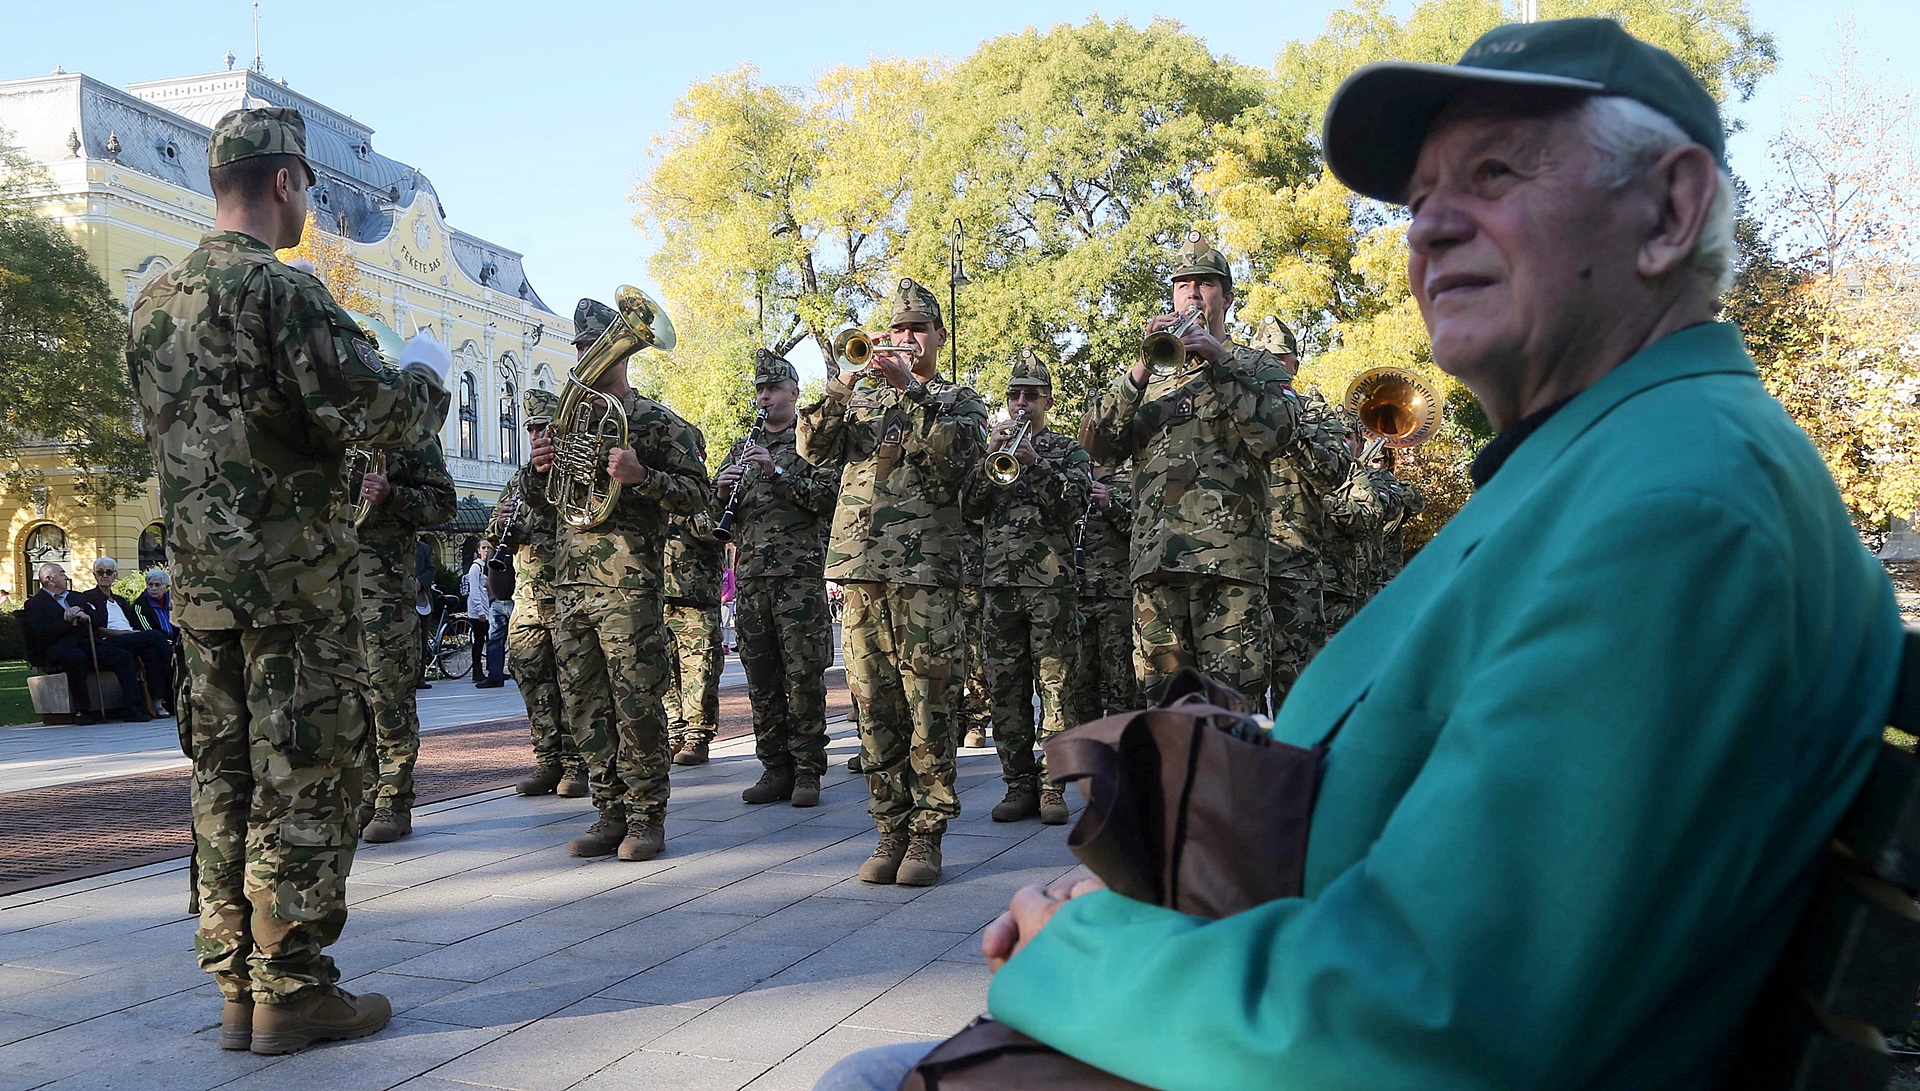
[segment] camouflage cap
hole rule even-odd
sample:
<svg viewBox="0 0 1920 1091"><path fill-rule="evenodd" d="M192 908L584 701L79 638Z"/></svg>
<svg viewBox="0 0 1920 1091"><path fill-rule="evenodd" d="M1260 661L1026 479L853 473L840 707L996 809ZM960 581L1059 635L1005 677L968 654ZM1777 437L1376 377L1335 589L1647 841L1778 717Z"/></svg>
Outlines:
<svg viewBox="0 0 1920 1091"><path fill-rule="evenodd" d="M798 381L797 370L789 361L769 350L763 348L756 351L753 381L755 386L786 381Z"/></svg>
<svg viewBox="0 0 1920 1091"><path fill-rule="evenodd" d="M1210 246L1202 232L1196 228L1188 231L1180 248L1175 267L1170 276L1170 281L1185 277L1202 275L1220 278L1225 288L1232 290L1233 280L1229 263L1225 255Z"/></svg>
<svg viewBox="0 0 1920 1091"><path fill-rule="evenodd" d="M1262 321L1254 340L1254 346L1277 354L1283 351L1287 353L1298 355L1297 342L1293 331L1275 315L1269 314Z"/></svg>
<svg viewBox="0 0 1920 1091"><path fill-rule="evenodd" d="M306 127L304 118L297 109L285 107L261 107L230 111L218 121L211 136L208 149L208 168L218 168L243 159L268 155L285 154L299 157L311 176L315 176L306 154Z"/></svg>
<svg viewBox="0 0 1920 1091"><path fill-rule="evenodd" d="M942 314L937 299L932 291L909 278L903 278L899 283L893 302L891 325L918 322L928 323L937 328L943 328Z"/></svg>
<svg viewBox="0 0 1920 1091"><path fill-rule="evenodd" d="M524 391L522 397L522 406L525 426L546 425L551 423L559 408L559 397L552 392L536 388L531 388Z"/></svg>
<svg viewBox="0 0 1920 1091"><path fill-rule="evenodd" d="M582 298L577 303L574 314L575 334L573 342L576 347L584 343L590 344L598 339L619 317L619 313L610 306L590 298Z"/></svg>
<svg viewBox="0 0 1920 1091"><path fill-rule="evenodd" d="M1014 362L1008 384L1009 388L1023 386L1042 387L1050 390L1052 386L1050 373L1031 348L1023 348L1019 359Z"/></svg>

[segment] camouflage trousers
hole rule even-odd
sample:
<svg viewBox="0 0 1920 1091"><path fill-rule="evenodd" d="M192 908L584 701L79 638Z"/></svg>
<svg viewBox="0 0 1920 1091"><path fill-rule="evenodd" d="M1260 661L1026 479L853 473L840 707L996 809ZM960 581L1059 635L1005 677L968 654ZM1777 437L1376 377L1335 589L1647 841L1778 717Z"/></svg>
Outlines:
<svg viewBox="0 0 1920 1091"><path fill-rule="evenodd" d="M363 790L362 751L370 721L363 684L365 661L357 617L335 628L285 625L233 630L181 630L185 700L177 706L182 749L192 761L193 899L199 917L194 949L200 967L214 975L224 998L287 1002L309 988L335 984L341 975L323 950L338 939L347 917L345 885L358 839L357 811Z"/></svg>
<svg viewBox="0 0 1920 1091"><path fill-rule="evenodd" d="M1350 621L1365 604L1366 598L1326 586L1323 590L1324 608L1324 625L1322 645Z"/></svg>
<svg viewBox="0 0 1920 1091"><path fill-rule="evenodd" d="M1138 710L1142 705L1133 649L1133 605L1131 599L1101 596L1078 599L1079 629L1075 667L1069 691L1068 727L1118 712Z"/></svg>
<svg viewBox="0 0 1920 1091"><path fill-rule="evenodd" d="M526 706L535 761L540 768L557 768L567 772L585 771L587 764L577 745L565 717L560 692L554 646L555 604L550 600L521 600L516 603L507 632L507 655L513 677Z"/></svg>
<svg viewBox="0 0 1920 1091"><path fill-rule="evenodd" d="M1268 697L1270 709L1276 714L1285 697L1308 663L1324 643L1327 635L1326 617L1321 585L1311 573L1299 577L1285 576L1270 579L1268 584L1271 624L1269 643L1271 654Z"/></svg>
<svg viewBox="0 0 1920 1091"><path fill-rule="evenodd" d="M826 771L825 671L832 661L831 624L823 579L754 578L738 581L736 621L741 659L746 675L754 728L756 756L767 769L790 768L799 773L822 774Z"/></svg>
<svg viewBox="0 0 1920 1091"><path fill-rule="evenodd" d="M1266 637L1269 624L1265 585L1202 576L1172 575L1134 583L1135 656L1145 702L1158 703L1170 678L1189 665L1244 694L1250 708L1261 708L1267 681Z"/></svg>
<svg viewBox="0 0 1920 1091"><path fill-rule="evenodd" d="M968 587L961 591L966 637L967 672L959 710L959 729L963 733L978 731L984 734L992 727L992 707L983 647L984 591L977 587Z"/></svg>
<svg viewBox="0 0 1920 1091"><path fill-rule="evenodd" d="M719 682L723 664L721 637L720 607L670 602L664 606L664 618L670 644L670 678L665 703L670 738L711 742L718 728Z"/></svg>
<svg viewBox="0 0 1920 1091"><path fill-rule="evenodd" d="M416 690L421 665L420 624L409 584L406 596L362 592L360 616L367 661L366 682L372 714L372 744L366 748L365 781L369 792L361 810L366 818L376 805L410 809L415 799L414 777L420 746Z"/></svg>
<svg viewBox="0 0 1920 1091"><path fill-rule="evenodd" d="M1013 587L986 590L983 647L992 702L993 736L1007 784L1043 787L1047 771L1043 753L1036 759L1035 748L1068 726L1064 704L1070 665L1076 655L1078 640L1077 595L1073 588L1056 589ZM1036 739L1033 700L1037 688L1041 706L1039 733Z"/></svg>
<svg viewBox="0 0 1920 1091"><path fill-rule="evenodd" d="M870 797L869 811L882 833L901 832L938 836L960 811L955 791L958 700L966 664L960 589L850 581L844 585L843 643L849 683L860 709L859 732Z"/></svg>
<svg viewBox="0 0 1920 1091"><path fill-rule="evenodd" d="M558 589L558 614L553 639L563 706L577 745L587 760L593 801L603 817L663 820L668 796L669 747L662 697L668 685L668 644L658 592L587 586L564 586Z"/></svg>

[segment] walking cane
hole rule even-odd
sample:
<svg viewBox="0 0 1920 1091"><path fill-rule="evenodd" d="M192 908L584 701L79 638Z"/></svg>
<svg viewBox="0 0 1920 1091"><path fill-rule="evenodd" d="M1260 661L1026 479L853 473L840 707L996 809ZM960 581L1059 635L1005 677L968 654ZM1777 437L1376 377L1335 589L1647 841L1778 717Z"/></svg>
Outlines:
<svg viewBox="0 0 1920 1091"><path fill-rule="evenodd" d="M92 626L90 614L83 621L88 630L86 637L92 663L92 674L89 679L89 685L84 691L88 697L88 704L92 703L92 695L99 686L98 677L100 670L98 664L96 643L91 630ZM104 691L100 692L101 711L104 718ZM82 711L94 711L90 708Z"/></svg>

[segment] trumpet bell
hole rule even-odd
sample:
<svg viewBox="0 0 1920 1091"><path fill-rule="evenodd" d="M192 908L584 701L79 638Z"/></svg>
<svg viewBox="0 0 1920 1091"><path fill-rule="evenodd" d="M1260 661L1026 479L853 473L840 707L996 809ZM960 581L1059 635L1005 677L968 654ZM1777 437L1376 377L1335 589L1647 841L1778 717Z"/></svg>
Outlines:
<svg viewBox="0 0 1920 1091"><path fill-rule="evenodd" d="M1345 408L1356 415L1367 434L1390 448L1409 448L1425 443L1437 432L1441 419L1440 399L1434 389L1413 372L1398 367L1379 367L1364 372L1351 383L1343 400Z"/></svg>

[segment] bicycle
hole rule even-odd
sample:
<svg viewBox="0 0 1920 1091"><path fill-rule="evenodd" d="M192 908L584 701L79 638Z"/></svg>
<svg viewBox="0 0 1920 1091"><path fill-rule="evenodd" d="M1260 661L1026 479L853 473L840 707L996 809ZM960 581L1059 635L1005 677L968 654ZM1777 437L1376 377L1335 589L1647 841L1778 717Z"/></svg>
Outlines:
<svg viewBox="0 0 1920 1091"><path fill-rule="evenodd" d="M474 636L470 619L464 613L465 599L459 595L437 594L439 618L427 648L428 671L437 671L441 680L453 680L469 676L473 666Z"/></svg>

